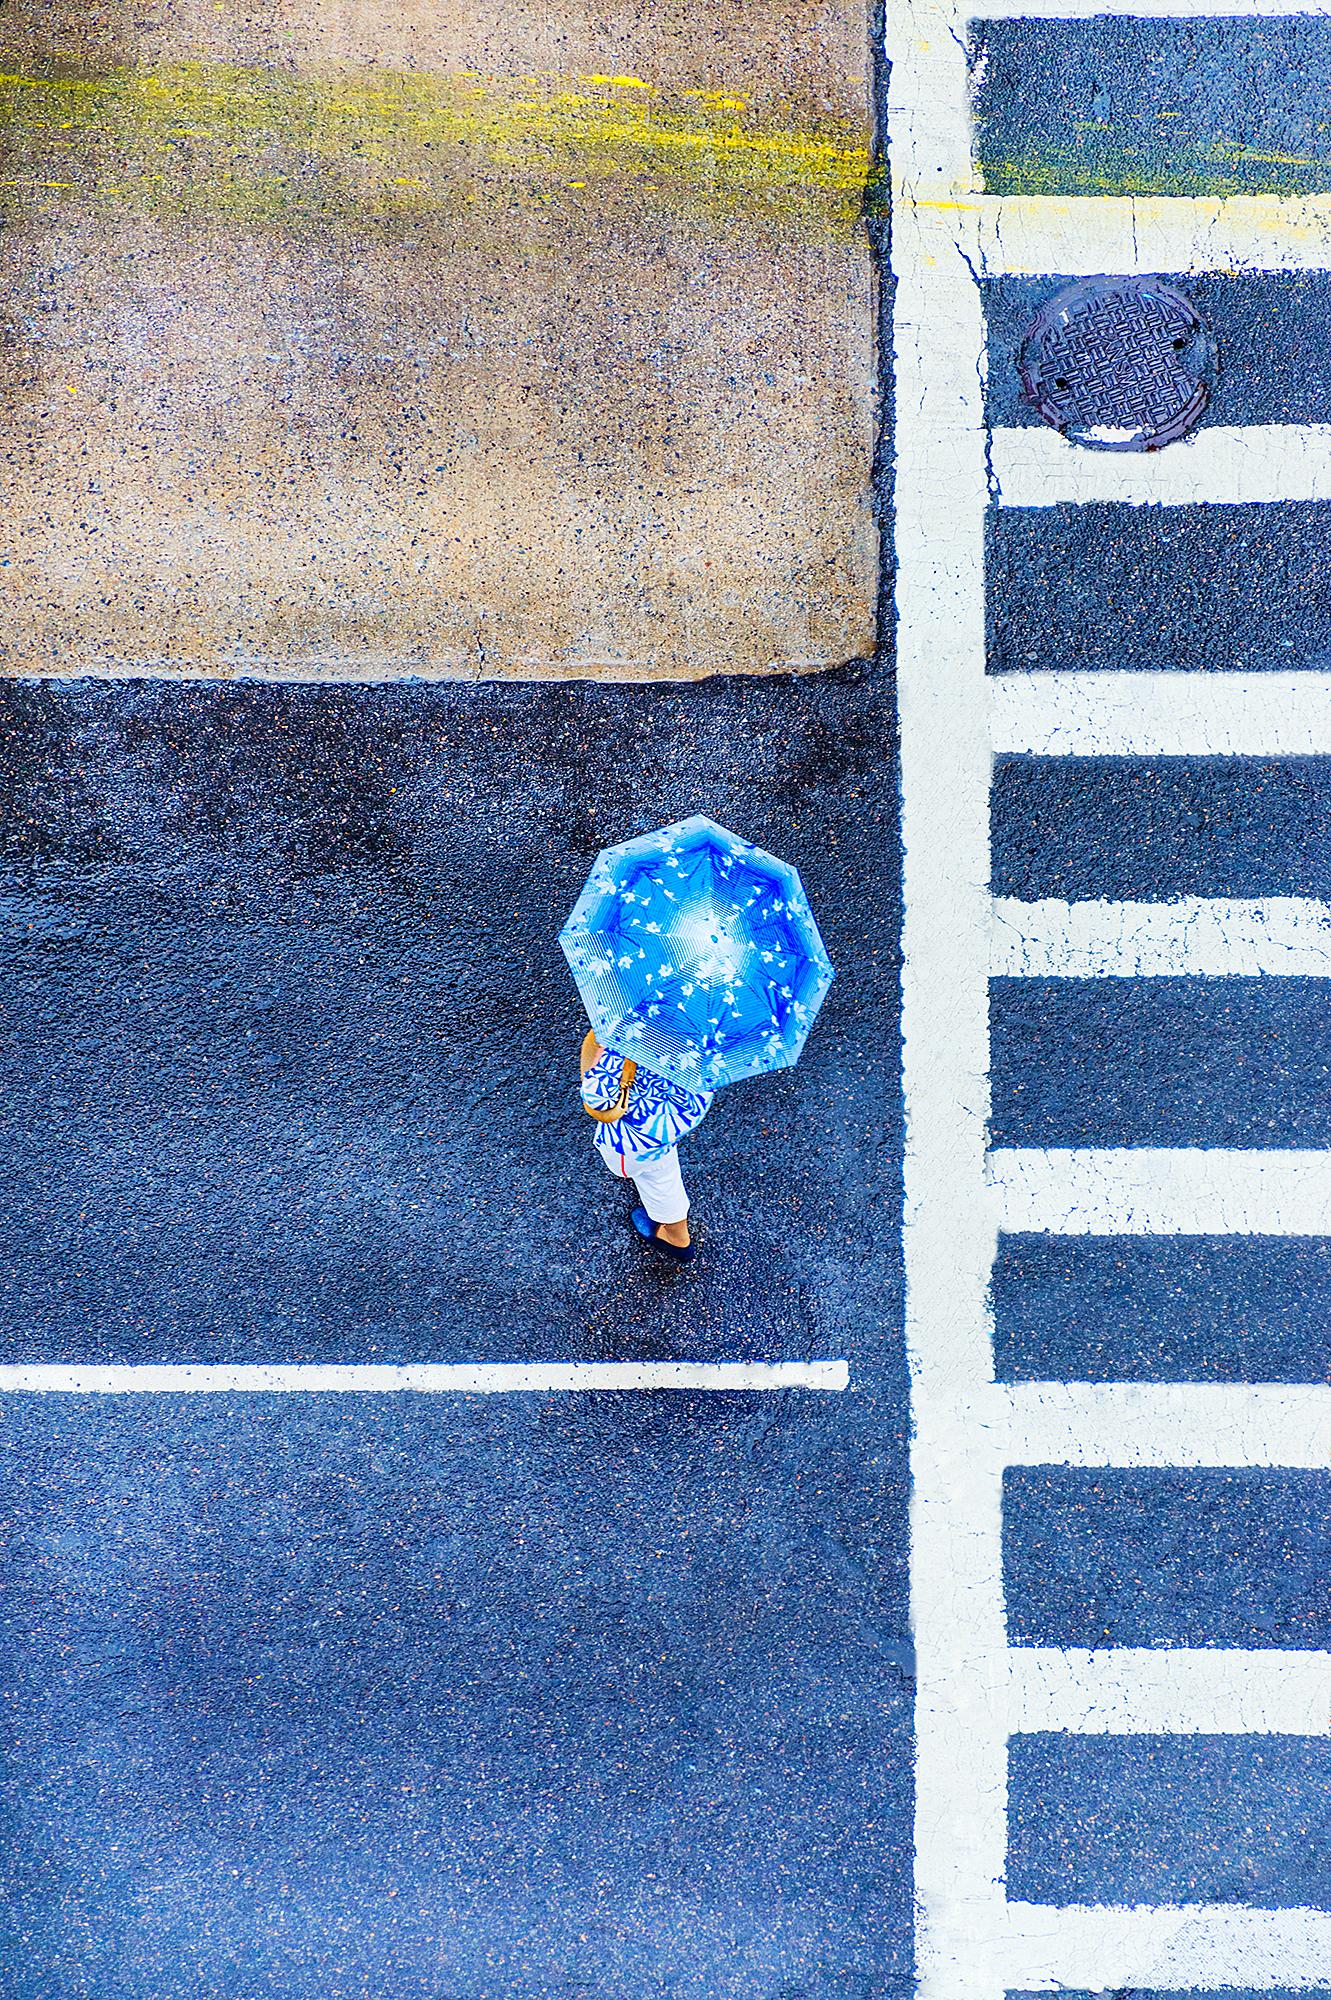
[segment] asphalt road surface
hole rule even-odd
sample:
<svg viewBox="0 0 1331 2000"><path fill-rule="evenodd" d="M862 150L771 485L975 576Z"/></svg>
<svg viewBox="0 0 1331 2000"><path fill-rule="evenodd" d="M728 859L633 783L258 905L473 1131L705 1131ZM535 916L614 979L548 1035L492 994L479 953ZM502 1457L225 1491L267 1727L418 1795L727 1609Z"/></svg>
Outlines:
<svg viewBox="0 0 1331 2000"><path fill-rule="evenodd" d="M11 2000L342 2000L620 2000L877 2000L909 1990L909 1658L905 1604L905 1383L899 1332L895 772L887 690L862 672L684 688L10 684L0 697L5 1164L0 1279L5 1360L68 1363L847 1358L850 1393L10 1398L0 1450L0 1679L9 1751L0 1785L0 1991ZM703 1250L690 1270L658 1269L626 1227L631 1196L595 1158L575 1090L581 1017L556 934L600 846L699 810L797 862L839 975L799 1069L724 1093L684 1154Z"/></svg>

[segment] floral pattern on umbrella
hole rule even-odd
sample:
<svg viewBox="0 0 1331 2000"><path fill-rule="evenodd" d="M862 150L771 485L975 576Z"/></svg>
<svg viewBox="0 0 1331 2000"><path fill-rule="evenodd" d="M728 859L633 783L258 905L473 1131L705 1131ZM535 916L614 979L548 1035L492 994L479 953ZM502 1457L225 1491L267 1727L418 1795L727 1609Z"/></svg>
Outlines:
<svg viewBox="0 0 1331 2000"><path fill-rule="evenodd" d="M559 939L599 1042L688 1089L711 1090L752 1075L795 1065L834 973L796 869L700 815L602 851Z"/></svg>

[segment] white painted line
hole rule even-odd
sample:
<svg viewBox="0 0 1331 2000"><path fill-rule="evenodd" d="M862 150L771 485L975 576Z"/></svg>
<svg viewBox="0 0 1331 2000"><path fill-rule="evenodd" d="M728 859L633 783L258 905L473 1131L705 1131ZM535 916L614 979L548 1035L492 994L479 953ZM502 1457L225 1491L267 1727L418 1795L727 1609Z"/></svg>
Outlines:
<svg viewBox="0 0 1331 2000"><path fill-rule="evenodd" d="M1077 902L996 900L992 970L996 976L1059 978L1186 976L1331 976L1331 903L1297 898L1231 900L1189 898L1169 903L1089 900Z"/></svg>
<svg viewBox="0 0 1331 2000"><path fill-rule="evenodd" d="M1010 674L989 678L992 744L996 753L1092 756L1269 756L1331 754L1331 674L1320 672L1143 672L1105 670Z"/></svg>
<svg viewBox="0 0 1331 2000"><path fill-rule="evenodd" d="M1228 1988L1320 1990L1331 1984L1331 1914L1313 1909L1259 1910L1237 1906L1149 1907L1076 1906L1066 1909L1012 1902L998 1949L989 1954L994 1975L990 2000L1000 2000L1004 1990L1056 1991L1075 1988L1104 1994L1125 1989L1175 1991Z"/></svg>
<svg viewBox="0 0 1331 2000"><path fill-rule="evenodd" d="M1070 21L1100 16L1186 20L1195 18L1288 16L1299 15L1321 16L1331 12L1331 0L979 0L962 10L972 20L1032 18Z"/></svg>
<svg viewBox="0 0 1331 2000"><path fill-rule="evenodd" d="M1196 1384L1072 1384L1050 1383L1013 1385L1000 1392L1009 1408L1004 1450L1011 1464L1147 1467L1195 1466L1331 1468L1331 1386Z"/></svg>
<svg viewBox="0 0 1331 2000"><path fill-rule="evenodd" d="M997 1149L990 1155L989 1172L996 1224L1005 1230L1081 1234L1232 1234L1331 1235L1331 1150L1125 1148L1121 1149Z"/></svg>
<svg viewBox="0 0 1331 2000"><path fill-rule="evenodd" d="M972 230L933 199L964 187L972 172L967 72L956 14L933 0L887 0L888 128L893 208L896 606L904 862L903 1077L906 1116L904 1241L907 1343L912 1379L911 1593L917 1659L915 1869L919 2000L996 2000L993 1966L982 1941L1002 1934L1006 1764L1003 1712L1005 1656L1001 1579L1001 1458L977 1448L970 1398L992 1375L987 1293L994 1241L986 1193L989 742L985 693L983 538L988 495L982 386L984 335Z"/></svg>
<svg viewBox="0 0 1331 2000"><path fill-rule="evenodd" d="M846 1361L786 1362L769 1363L606 1362L588 1363L348 1365L220 1365L0 1366L0 1393L154 1394L371 1393L489 1394L683 1390L762 1391L789 1389L842 1392L850 1383Z"/></svg>
<svg viewBox="0 0 1331 2000"><path fill-rule="evenodd" d="M1159 1648L1054 1649L1014 1647L1009 1655L1009 1727L1012 1732L1063 1731L1090 1734L1331 1734L1331 1653L1317 1651Z"/></svg>
<svg viewBox="0 0 1331 2000"><path fill-rule="evenodd" d="M945 6L888 6L895 299L897 641L905 860L903 1015L906 1141L906 1329L913 1385L912 1608L917 1650L916 1893L920 2000L992 2000L991 1976L973 1942L1002 1923L1006 1758L1002 1728L1001 1459L976 1453L966 1395L992 1375L986 1296L994 1246L984 1187L987 1051L987 833L989 754L984 686L983 536L987 491L980 365L984 338L978 289L950 222L918 206L932 188L952 186L969 171L970 137L965 67ZM962 1953L933 1946L955 1926L969 1938Z"/></svg>
<svg viewBox="0 0 1331 2000"><path fill-rule="evenodd" d="M1163 196L984 196L963 186L938 197L939 211L951 216L958 233L973 232L979 266L988 277L1002 274L1079 276L1089 274L1220 273L1243 270L1312 271L1331 269L1331 195L1292 197L1265 195L1223 197Z"/></svg>
<svg viewBox="0 0 1331 2000"><path fill-rule="evenodd" d="M1331 424L1210 426L1181 442L1155 452L1096 451L1069 442L1044 423L1025 428L995 428L992 439L992 465L999 504L1009 507L1046 507L1058 504L1118 503L1171 506L1331 500Z"/></svg>

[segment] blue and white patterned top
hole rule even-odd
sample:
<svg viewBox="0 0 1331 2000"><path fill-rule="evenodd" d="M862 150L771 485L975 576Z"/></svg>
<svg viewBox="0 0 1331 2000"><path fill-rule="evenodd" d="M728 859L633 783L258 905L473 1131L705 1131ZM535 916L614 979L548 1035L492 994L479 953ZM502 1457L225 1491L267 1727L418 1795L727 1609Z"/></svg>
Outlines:
<svg viewBox="0 0 1331 2000"><path fill-rule="evenodd" d="M701 1122L713 1099L713 1092L692 1092L639 1065L622 1118L612 1123L595 1122L593 1139L598 1149L632 1171L634 1164L646 1164L662 1157ZM612 1109L619 1095L623 1058L605 1049L582 1077L583 1104L595 1109Z"/></svg>

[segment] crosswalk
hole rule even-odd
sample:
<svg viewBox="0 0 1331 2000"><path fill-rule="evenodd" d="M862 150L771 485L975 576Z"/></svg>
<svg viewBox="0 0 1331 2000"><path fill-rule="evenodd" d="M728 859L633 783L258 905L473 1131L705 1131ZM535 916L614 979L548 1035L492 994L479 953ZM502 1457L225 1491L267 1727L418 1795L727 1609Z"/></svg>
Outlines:
<svg viewBox="0 0 1331 2000"><path fill-rule="evenodd" d="M1317 1771L1331 1724L1331 1655L1315 1648L1009 1644L1004 1597L1004 1481L1017 1467L1234 1468L1259 1478L1331 1469L1331 1388L1316 1381L996 1381L990 1283L1000 1239L1319 1239L1331 1214L1331 1152L1288 1146L1045 1146L989 1143L989 982L1331 976L1331 907L1311 893L1191 895L1181 899L990 895L990 784L994 758L1307 758L1331 753L1331 676L1315 665L1298 671L1070 669L988 676L986 631L1004 607L985 603L985 531L995 511L1118 506L1167 510L1331 499L1331 425L1211 425L1192 441L1149 456L1078 451L1048 429L986 427L984 283L1015 274L1176 273L1331 270L1331 203L1326 196L986 195L973 160L966 41L973 14L1066 22L1114 13L1166 19L1326 13L1259 1L1182 8L1173 0L995 0L976 8L890 0L887 22L893 220L896 560L905 868L906 1284L914 1410L912 1560L918 1670L916 1854L919 1971L924 2000L989 2000L1032 1991L1331 1990L1331 1914L1315 1893L1105 1897L1093 1887L1111 1827L1060 1863L1089 1888L1059 1901L1020 1900L1032 1810L1057 1821L1061 1802L1023 1797L1035 1771L1082 1769L1092 1740L1118 1742L1126 1787L1149 1765L1166 1767L1185 1847L1191 1783L1203 1823L1202 1770L1229 1769L1246 1742Z"/></svg>

